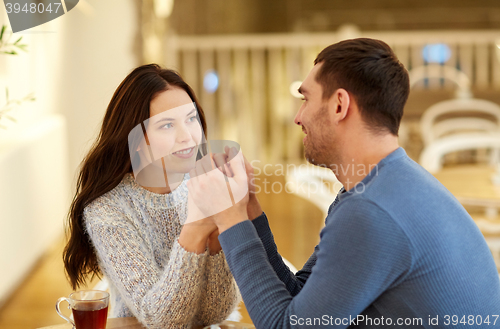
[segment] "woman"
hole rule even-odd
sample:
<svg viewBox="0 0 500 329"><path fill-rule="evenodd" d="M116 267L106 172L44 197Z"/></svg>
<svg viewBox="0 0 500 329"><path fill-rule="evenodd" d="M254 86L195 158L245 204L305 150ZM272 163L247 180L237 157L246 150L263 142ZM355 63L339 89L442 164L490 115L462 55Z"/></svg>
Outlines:
<svg viewBox="0 0 500 329"><path fill-rule="evenodd" d="M134 316L149 328L189 328L194 325L205 325L221 322L233 311L238 301L238 292L217 239L218 231L210 218L183 225L187 215L187 174L203 151L200 146L207 128L204 114L191 88L174 72L152 64L138 67L129 74L116 90L107 109L99 136L83 162L77 184L77 191L70 209L68 230L70 235L63 255L66 271L73 289L86 283L87 275L105 275L109 280L113 306L110 317Z"/></svg>

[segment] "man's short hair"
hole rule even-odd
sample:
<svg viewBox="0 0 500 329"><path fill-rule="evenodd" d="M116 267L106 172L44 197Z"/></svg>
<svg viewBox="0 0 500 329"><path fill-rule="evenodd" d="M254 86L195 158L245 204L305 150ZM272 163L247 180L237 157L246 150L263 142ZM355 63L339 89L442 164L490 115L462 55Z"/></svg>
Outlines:
<svg viewBox="0 0 500 329"><path fill-rule="evenodd" d="M322 50L315 60L314 64L323 63L316 76L316 80L323 88L323 99L329 99L337 89L342 88L346 90L358 105L361 116L369 129L375 132L388 131L392 134L397 136L400 122L403 114L403 110L409 94L409 77L407 71L387 44L381 41L367 38L359 38L344 41L331 45Z"/></svg>

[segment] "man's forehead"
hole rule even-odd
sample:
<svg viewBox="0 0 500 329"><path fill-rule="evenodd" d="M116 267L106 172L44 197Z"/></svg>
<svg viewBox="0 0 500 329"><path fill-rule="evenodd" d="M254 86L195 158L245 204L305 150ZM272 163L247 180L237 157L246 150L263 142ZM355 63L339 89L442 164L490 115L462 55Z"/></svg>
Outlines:
<svg viewBox="0 0 500 329"><path fill-rule="evenodd" d="M317 73L320 68L322 63L319 63L314 66L306 77L306 78L302 83L298 91L302 94L310 94L313 90L322 88L320 84L316 81L316 77Z"/></svg>
<svg viewBox="0 0 500 329"><path fill-rule="evenodd" d="M323 63L321 62L319 63L314 65L310 72L309 73L308 77L309 77L314 81L316 81L316 78L318 74L320 69L321 69Z"/></svg>

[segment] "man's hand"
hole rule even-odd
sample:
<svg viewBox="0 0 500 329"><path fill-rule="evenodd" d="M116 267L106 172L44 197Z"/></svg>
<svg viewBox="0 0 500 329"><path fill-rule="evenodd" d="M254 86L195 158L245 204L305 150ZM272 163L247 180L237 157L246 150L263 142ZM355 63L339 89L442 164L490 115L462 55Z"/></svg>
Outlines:
<svg viewBox="0 0 500 329"><path fill-rule="evenodd" d="M194 222L211 216L233 206L229 191L229 186L222 171L215 170L215 165L210 155L208 155L196 162L195 168L190 171L190 179L187 183L188 191L188 214L186 223Z"/></svg>
<svg viewBox="0 0 500 329"><path fill-rule="evenodd" d="M247 175L249 191L249 201L247 207L247 211L248 217L251 221L256 218L262 214L262 209L256 195L256 190L254 173L254 169L244 156L245 166L245 170Z"/></svg>
<svg viewBox="0 0 500 329"><path fill-rule="evenodd" d="M248 218L252 220L261 215L263 211L257 198L256 193L256 188L254 174L254 169L247 159L243 156L244 161L245 165L245 171L247 176L249 196L249 201L247 206L247 210ZM230 167L226 173L225 164L228 163L228 160L234 158L238 153L235 148L230 148L226 145L224 153L219 153L213 154L213 160L216 165L226 176L231 177L234 175Z"/></svg>
<svg viewBox="0 0 500 329"><path fill-rule="evenodd" d="M230 157L228 157L229 161L222 166L223 170L214 170L216 165L211 156L198 162L195 167L190 173L191 178L187 183L189 192L188 211L199 216L207 217L212 216L215 223L221 233L228 228L248 218L247 211L247 206L249 197L248 192L248 183L245 169L243 156L241 152L234 154L234 150ZM197 219L188 213L188 219L192 221ZM230 190L232 197L228 199Z"/></svg>

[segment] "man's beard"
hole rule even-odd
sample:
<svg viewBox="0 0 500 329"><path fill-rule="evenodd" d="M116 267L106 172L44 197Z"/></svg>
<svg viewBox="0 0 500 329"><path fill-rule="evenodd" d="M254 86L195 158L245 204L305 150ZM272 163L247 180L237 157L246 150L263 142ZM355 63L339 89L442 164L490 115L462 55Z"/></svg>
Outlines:
<svg viewBox="0 0 500 329"><path fill-rule="evenodd" d="M310 135L308 135L307 145L304 145L305 159L310 163L317 166L324 167L331 167L326 158L325 155L329 153L328 147L326 143L318 143L319 145L314 144L309 140Z"/></svg>
<svg viewBox="0 0 500 329"><path fill-rule="evenodd" d="M333 128L327 112L328 110L326 106L323 106L313 119L317 130L307 130L307 134L306 143L304 143L304 151L306 160L310 163L317 166L329 168L332 164L332 153L334 153L333 147L335 147L334 142L333 134L331 131ZM316 132L322 132L324 136L316 136Z"/></svg>

